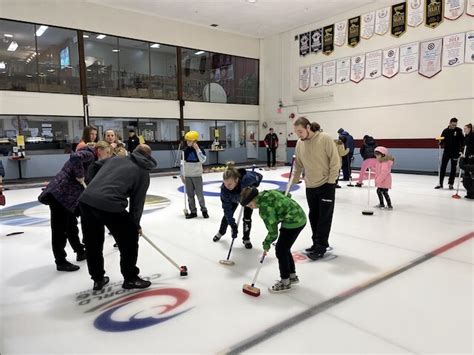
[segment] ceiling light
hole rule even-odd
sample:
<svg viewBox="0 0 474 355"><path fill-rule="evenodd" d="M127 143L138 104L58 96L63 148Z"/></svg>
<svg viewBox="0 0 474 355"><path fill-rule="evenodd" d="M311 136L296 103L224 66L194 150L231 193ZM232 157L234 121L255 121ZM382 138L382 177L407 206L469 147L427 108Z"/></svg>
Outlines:
<svg viewBox="0 0 474 355"><path fill-rule="evenodd" d="M258 1L256 0L247 0L247 2L251 3L255 3Z"/></svg>
<svg viewBox="0 0 474 355"><path fill-rule="evenodd" d="M5 69L6 68L6 64L3 60L1 63L0 61L0 69Z"/></svg>
<svg viewBox="0 0 474 355"><path fill-rule="evenodd" d="M41 25L43 26L40 26L38 30L36 32L36 36L39 37L43 35L44 33L48 28L48 26Z"/></svg>
<svg viewBox="0 0 474 355"><path fill-rule="evenodd" d="M84 38L89 38L89 35L84 34L83 37Z"/></svg>
<svg viewBox="0 0 474 355"><path fill-rule="evenodd" d="M103 34L100 34L96 36L97 39L101 39L100 40L105 38L107 36Z"/></svg>
<svg viewBox="0 0 474 355"><path fill-rule="evenodd" d="M121 50L117 49L112 49L112 52L118 52Z"/></svg>
<svg viewBox="0 0 474 355"><path fill-rule="evenodd" d="M12 41L7 49L7 51L17 51L15 50L19 47L18 46L17 42L13 41Z"/></svg>
<svg viewBox="0 0 474 355"><path fill-rule="evenodd" d="M200 55L206 53L203 51L198 51L193 54L197 55Z"/></svg>
<svg viewBox="0 0 474 355"><path fill-rule="evenodd" d="M153 44L149 47L154 48L160 48L160 44L156 43Z"/></svg>
<svg viewBox="0 0 474 355"><path fill-rule="evenodd" d="M12 38L14 36L11 34L4 34L4 37Z"/></svg>

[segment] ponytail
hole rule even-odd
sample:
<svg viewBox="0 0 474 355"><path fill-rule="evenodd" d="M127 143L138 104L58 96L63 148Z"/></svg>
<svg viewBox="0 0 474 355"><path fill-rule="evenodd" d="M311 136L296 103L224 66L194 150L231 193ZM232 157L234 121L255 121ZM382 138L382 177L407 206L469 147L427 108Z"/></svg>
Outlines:
<svg viewBox="0 0 474 355"><path fill-rule="evenodd" d="M310 122L307 118L302 116L295 120L293 124L295 125L293 126L301 126L305 128L309 127L312 132L316 132L321 130L321 128L319 124L315 122Z"/></svg>
<svg viewBox="0 0 474 355"><path fill-rule="evenodd" d="M236 180L240 179L241 176L237 169L235 167L235 162L231 161L229 161L226 163L226 167L223 173L223 180L233 179Z"/></svg>

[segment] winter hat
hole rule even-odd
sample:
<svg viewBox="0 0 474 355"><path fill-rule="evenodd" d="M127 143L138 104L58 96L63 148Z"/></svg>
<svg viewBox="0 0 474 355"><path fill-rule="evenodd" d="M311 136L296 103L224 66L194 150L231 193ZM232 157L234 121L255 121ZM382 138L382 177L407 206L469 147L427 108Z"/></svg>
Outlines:
<svg viewBox="0 0 474 355"><path fill-rule="evenodd" d="M344 130L345 129L341 128L336 132L340 134L344 132Z"/></svg>
<svg viewBox="0 0 474 355"><path fill-rule="evenodd" d="M388 155L388 149L382 146L379 146L375 148L375 152L379 152L379 153L384 155Z"/></svg>

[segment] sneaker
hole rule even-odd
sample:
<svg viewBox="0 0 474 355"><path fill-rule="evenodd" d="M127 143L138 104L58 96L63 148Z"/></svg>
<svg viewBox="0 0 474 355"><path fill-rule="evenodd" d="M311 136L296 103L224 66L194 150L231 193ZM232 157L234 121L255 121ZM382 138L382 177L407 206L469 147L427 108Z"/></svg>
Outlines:
<svg viewBox="0 0 474 355"><path fill-rule="evenodd" d="M105 276L100 280L98 281L94 281L93 290L97 291L102 289L105 285L109 283L109 277Z"/></svg>
<svg viewBox="0 0 474 355"><path fill-rule="evenodd" d="M375 208L384 209L385 207L385 205L383 204L378 204L374 206Z"/></svg>
<svg viewBox="0 0 474 355"><path fill-rule="evenodd" d="M243 243L245 247L245 248L250 249L252 249L253 245L252 247L252 244L249 239L245 239L244 238Z"/></svg>
<svg viewBox="0 0 474 355"><path fill-rule="evenodd" d="M271 170L276 170L277 168L278 167L275 166L271 167Z"/></svg>
<svg viewBox="0 0 474 355"><path fill-rule="evenodd" d="M274 285L268 288L271 293L279 293L288 292L290 289L291 291L291 282L288 282L288 284L284 283L282 280L278 280Z"/></svg>
<svg viewBox="0 0 474 355"><path fill-rule="evenodd" d="M385 208L388 210L393 210L393 206L391 205L389 205Z"/></svg>
<svg viewBox="0 0 474 355"><path fill-rule="evenodd" d="M315 247L313 246L310 247L305 249L306 252L313 252L315 249Z"/></svg>
<svg viewBox="0 0 474 355"><path fill-rule="evenodd" d="M307 254L308 258L314 261L317 260L322 259L324 257L325 251L324 252L318 251L314 251Z"/></svg>
<svg viewBox="0 0 474 355"><path fill-rule="evenodd" d="M362 183L356 183L355 187L362 187Z"/></svg>
<svg viewBox="0 0 474 355"><path fill-rule="evenodd" d="M124 280L123 285L122 283L122 288L127 289L132 289L136 288L141 289L148 288L151 284L151 282L149 281L144 280L138 277L134 278L136 279L130 280Z"/></svg>
<svg viewBox="0 0 474 355"><path fill-rule="evenodd" d="M290 276L289 281L290 279L290 284L297 284L299 283L299 279L297 275L293 276L294 277Z"/></svg>
<svg viewBox="0 0 474 355"><path fill-rule="evenodd" d="M220 233L217 233L213 238L213 242L216 242L220 240L222 236Z"/></svg>
<svg viewBox="0 0 474 355"><path fill-rule="evenodd" d="M60 271L71 272L76 271L80 269L80 267L71 263L67 261L65 261L56 265L57 270Z"/></svg>
<svg viewBox="0 0 474 355"><path fill-rule="evenodd" d="M341 188L341 187L338 183L337 185L336 183L335 188Z"/></svg>
<svg viewBox="0 0 474 355"><path fill-rule="evenodd" d="M191 213L189 213L185 215L185 218L188 219L196 218L197 217L197 213L195 212Z"/></svg>
<svg viewBox="0 0 474 355"><path fill-rule="evenodd" d="M443 189L443 186L442 185L438 185L433 189Z"/></svg>
<svg viewBox="0 0 474 355"><path fill-rule="evenodd" d="M208 219L209 217L209 215L207 211L203 211L202 214L203 218Z"/></svg>
<svg viewBox="0 0 474 355"><path fill-rule="evenodd" d="M86 260L86 252L84 251L80 252L77 253L76 261L80 262L81 261Z"/></svg>
<svg viewBox="0 0 474 355"><path fill-rule="evenodd" d="M453 190L454 188L454 186L450 184L449 186L449 190Z"/></svg>

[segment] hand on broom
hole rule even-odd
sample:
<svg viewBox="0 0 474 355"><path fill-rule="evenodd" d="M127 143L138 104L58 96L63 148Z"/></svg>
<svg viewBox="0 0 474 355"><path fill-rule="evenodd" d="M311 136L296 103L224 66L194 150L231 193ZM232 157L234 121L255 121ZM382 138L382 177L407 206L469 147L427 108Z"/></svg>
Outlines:
<svg viewBox="0 0 474 355"><path fill-rule="evenodd" d="M233 239L237 238L238 234L238 228L236 223L232 223L234 224L231 224L232 233L232 237Z"/></svg>

